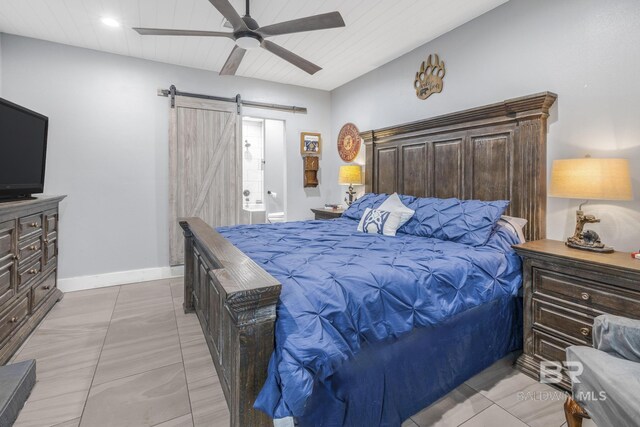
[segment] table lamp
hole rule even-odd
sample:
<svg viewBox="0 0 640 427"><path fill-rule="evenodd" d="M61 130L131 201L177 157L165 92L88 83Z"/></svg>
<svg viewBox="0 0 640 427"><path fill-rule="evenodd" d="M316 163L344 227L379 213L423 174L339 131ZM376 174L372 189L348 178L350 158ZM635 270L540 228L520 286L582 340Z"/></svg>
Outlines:
<svg viewBox="0 0 640 427"><path fill-rule="evenodd" d="M353 165L346 165L340 166L339 173L339 184L344 185L349 185L348 191L346 193L345 201L349 207L356 199L353 185L362 185L362 170L360 165L351 164Z"/></svg>
<svg viewBox="0 0 640 427"><path fill-rule="evenodd" d="M594 158L587 157L578 159L555 160L552 167L550 196L557 197L580 199L586 200L579 205L576 215L576 227L573 235L567 239L566 245L573 248L608 253L614 251L612 247L607 246L602 243L597 233L591 230L583 231L585 223L597 223L601 221L593 215L585 215L581 207L590 200L629 200L633 199L628 160L624 159Z"/></svg>

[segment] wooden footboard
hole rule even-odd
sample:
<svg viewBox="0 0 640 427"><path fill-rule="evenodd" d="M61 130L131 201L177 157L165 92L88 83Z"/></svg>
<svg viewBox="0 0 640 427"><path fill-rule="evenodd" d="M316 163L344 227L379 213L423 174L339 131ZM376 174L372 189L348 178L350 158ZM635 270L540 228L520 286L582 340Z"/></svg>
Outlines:
<svg viewBox="0 0 640 427"><path fill-rule="evenodd" d="M179 222L184 231L185 245L184 312L196 312L203 330L230 411L232 427L273 426L272 420L262 412L253 409L254 402L266 379L268 363L274 347L274 329L276 314L276 305L281 289L281 284L242 252L199 218L187 218Z"/></svg>

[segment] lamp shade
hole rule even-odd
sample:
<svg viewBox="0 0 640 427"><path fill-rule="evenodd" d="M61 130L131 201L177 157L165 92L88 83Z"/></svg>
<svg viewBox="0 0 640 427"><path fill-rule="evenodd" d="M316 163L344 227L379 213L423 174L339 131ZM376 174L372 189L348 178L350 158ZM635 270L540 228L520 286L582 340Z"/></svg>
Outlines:
<svg viewBox="0 0 640 427"><path fill-rule="evenodd" d="M581 158L577 159L554 160L552 168L550 195L555 197L572 198L588 200L592 199L611 200L629 200L633 199L628 160L624 159Z"/></svg>
<svg viewBox="0 0 640 427"><path fill-rule="evenodd" d="M356 185L362 183L362 170L360 165L344 165L340 166L339 173L339 184L348 185Z"/></svg>

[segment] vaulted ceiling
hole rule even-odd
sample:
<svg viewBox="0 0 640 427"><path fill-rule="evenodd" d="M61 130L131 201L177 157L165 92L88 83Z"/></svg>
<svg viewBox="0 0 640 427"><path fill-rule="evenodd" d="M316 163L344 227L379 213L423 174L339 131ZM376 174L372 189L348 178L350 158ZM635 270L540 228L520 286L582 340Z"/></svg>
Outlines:
<svg viewBox="0 0 640 427"><path fill-rule="evenodd" d="M283 21L336 10L342 14L347 27L269 38L275 42L323 68L320 72L311 76L262 49L250 50L246 55L236 75L327 90L333 89L384 64L505 2L504 0L252 0L251 16L263 26ZM206 0L0 0L0 32L20 35L103 51L219 72L235 43L227 38L140 36L130 27L145 27L224 31L222 15ZM105 17L115 19L123 25L118 28L107 27L100 20ZM244 15L244 0L229 0L240 14Z"/></svg>

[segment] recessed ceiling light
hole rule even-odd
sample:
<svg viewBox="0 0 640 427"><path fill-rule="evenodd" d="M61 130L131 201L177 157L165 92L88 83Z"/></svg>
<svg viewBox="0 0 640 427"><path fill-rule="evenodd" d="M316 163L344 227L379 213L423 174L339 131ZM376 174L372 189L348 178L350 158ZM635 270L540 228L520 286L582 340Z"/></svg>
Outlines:
<svg viewBox="0 0 640 427"><path fill-rule="evenodd" d="M116 28L121 26L120 22L113 18L107 17L103 17L102 19L101 17L101 22L105 25L114 28Z"/></svg>

